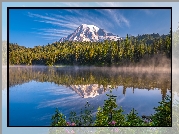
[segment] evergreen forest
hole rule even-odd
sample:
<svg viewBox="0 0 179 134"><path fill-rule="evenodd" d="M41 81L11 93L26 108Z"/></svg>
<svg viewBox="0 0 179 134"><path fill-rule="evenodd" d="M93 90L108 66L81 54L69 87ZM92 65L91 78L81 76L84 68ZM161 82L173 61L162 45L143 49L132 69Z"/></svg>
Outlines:
<svg viewBox="0 0 179 134"><path fill-rule="evenodd" d="M135 65L140 62L141 58L147 60L159 54L165 56L169 59L171 59L171 31L168 35L151 34L138 35L137 37L127 35L125 39L116 41L112 41L106 40L102 42L74 42L70 41L62 42L54 42L54 43L41 46L36 46L32 48L24 47L26 46L21 46L16 43L9 43L9 65L46 65L50 66L59 65L85 65L89 66L93 65L98 66L112 66L110 65L119 66L127 66L132 64Z"/></svg>

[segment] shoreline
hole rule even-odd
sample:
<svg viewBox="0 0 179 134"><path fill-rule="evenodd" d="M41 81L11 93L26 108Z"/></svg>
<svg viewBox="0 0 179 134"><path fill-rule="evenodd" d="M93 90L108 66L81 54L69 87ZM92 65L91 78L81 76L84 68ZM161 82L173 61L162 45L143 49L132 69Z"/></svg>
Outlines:
<svg viewBox="0 0 179 134"><path fill-rule="evenodd" d="M169 67L141 67L143 66L135 67L125 67L127 66L122 67L118 67L114 66L108 67L104 66L100 67L96 66L66 66L62 65L56 66L52 66L36 65L29 66L27 65L12 65L14 66L9 66L9 68L18 67L33 68L37 67L38 68L42 67L49 68L66 69L84 70L93 70L93 69L101 71L107 71L113 73L121 72L128 73L126 72L133 73L171 73L171 75L173 71L178 74L179 74L179 69L175 70L171 70L173 69ZM5 69L5 66L4 67Z"/></svg>

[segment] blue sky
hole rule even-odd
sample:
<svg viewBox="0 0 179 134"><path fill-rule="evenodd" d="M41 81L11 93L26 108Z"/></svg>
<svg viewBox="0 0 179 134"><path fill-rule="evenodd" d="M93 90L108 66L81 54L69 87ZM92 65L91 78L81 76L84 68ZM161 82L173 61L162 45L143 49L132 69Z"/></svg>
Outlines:
<svg viewBox="0 0 179 134"><path fill-rule="evenodd" d="M10 9L9 16L9 41L12 43L17 43L20 45L28 47L32 47L40 45L47 45L48 43L52 43L56 41L60 40L60 38L65 37L73 32L79 25L84 24L94 25L107 31L120 36L121 37L125 37L127 33L135 36L139 34L150 34L155 33L164 34L168 34L171 26L171 10L167 9Z"/></svg>

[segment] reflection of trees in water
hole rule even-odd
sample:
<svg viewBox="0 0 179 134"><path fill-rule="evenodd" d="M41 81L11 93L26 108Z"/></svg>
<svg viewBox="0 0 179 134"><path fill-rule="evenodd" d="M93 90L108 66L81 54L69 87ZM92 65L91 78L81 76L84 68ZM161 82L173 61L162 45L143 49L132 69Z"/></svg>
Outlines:
<svg viewBox="0 0 179 134"><path fill-rule="evenodd" d="M9 70L9 87L25 83L30 81L33 80L41 82L54 82L55 84L68 86L75 85L83 85L96 84L101 85L104 89L104 91L109 89L108 87L110 84L111 88L115 88L118 86L123 86L123 94L125 94L126 88L130 88L133 89L133 93L135 88L142 89L154 90L156 88L161 89L161 93L164 97L167 93L167 89L171 91L171 75L169 74L149 74L135 73L131 74L115 72L103 70L99 68L98 69L86 68L82 68L82 69L74 67L62 67L58 68L54 67L10 67Z"/></svg>

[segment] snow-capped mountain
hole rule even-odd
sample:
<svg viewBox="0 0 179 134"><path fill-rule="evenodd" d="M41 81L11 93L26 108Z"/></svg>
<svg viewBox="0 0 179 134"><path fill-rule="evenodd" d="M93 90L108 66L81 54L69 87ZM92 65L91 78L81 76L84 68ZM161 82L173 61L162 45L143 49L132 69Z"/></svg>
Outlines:
<svg viewBox="0 0 179 134"><path fill-rule="evenodd" d="M91 41L93 42L107 40L120 40L121 38L117 35L111 34L113 33L108 33L103 29L96 27L98 26L92 25L83 24L81 25L71 34L66 37L60 39L59 42L63 42L67 40L70 41Z"/></svg>
<svg viewBox="0 0 179 134"><path fill-rule="evenodd" d="M71 89L73 90L79 95L83 98L87 98L91 97L92 98L105 92L104 89L104 88L101 84L100 86L97 84L90 84L86 85L71 85L70 88ZM109 90L111 86L109 84L106 88L106 90Z"/></svg>

